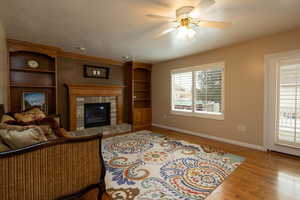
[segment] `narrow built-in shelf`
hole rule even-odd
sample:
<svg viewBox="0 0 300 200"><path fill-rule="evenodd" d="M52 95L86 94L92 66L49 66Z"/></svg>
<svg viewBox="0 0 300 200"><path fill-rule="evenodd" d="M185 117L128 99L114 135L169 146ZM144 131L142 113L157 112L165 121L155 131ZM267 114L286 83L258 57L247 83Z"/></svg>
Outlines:
<svg viewBox="0 0 300 200"><path fill-rule="evenodd" d="M134 80L135 83L150 83L150 81L146 80Z"/></svg>
<svg viewBox="0 0 300 200"><path fill-rule="evenodd" d="M56 88L56 86L47 86L33 85L10 85L10 87L19 88Z"/></svg>
<svg viewBox="0 0 300 200"><path fill-rule="evenodd" d="M38 69L24 68L12 68L9 70L14 71L29 72L44 73L53 73L54 75L55 71L51 70L42 70Z"/></svg>
<svg viewBox="0 0 300 200"><path fill-rule="evenodd" d="M150 99L148 98L142 98L144 99L141 98L139 99L134 99L134 102L145 101L150 101Z"/></svg>
<svg viewBox="0 0 300 200"><path fill-rule="evenodd" d="M150 92L150 90L148 89L141 89L137 90L136 88L135 92Z"/></svg>

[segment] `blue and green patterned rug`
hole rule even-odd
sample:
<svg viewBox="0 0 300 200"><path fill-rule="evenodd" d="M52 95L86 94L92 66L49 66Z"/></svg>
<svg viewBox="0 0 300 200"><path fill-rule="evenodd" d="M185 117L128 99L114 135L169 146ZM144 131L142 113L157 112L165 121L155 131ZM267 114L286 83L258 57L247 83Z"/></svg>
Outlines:
<svg viewBox="0 0 300 200"><path fill-rule="evenodd" d="M213 149L208 146L197 145L180 140L176 140L165 136L147 131L138 132L109 138L103 140L103 154L107 171L106 178L106 183L107 191L110 195L112 200L182 200L203 200L235 170L245 159L238 156Z"/></svg>

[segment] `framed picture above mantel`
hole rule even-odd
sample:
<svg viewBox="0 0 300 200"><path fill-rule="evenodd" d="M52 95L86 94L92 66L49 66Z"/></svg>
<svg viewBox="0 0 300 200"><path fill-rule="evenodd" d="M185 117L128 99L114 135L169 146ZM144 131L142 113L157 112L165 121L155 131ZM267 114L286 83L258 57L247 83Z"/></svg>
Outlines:
<svg viewBox="0 0 300 200"><path fill-rule="evenodd" d="M109 79L109 67L96 66L88 65L84 65L84 77L89 78L94 78L105 79Z"/></svg>

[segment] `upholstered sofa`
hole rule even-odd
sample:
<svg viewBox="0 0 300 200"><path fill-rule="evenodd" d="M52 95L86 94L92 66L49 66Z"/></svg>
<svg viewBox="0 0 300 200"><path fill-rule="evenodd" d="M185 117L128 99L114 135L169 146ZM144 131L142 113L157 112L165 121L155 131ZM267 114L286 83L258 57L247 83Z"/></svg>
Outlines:
<svg viewBox="0 0 300 200"><path fill-rule="evenodd" d="M102 134L80 137L61 137L33 144L32 145L0 152L0 200L42 200L65 199L78 199L84 196L84 194L91 190L95 190L99 199L100 199L105 190L105 185L104 180L105 174L105 170L102 164L103 160L101 152L101 144Z"/></svg>

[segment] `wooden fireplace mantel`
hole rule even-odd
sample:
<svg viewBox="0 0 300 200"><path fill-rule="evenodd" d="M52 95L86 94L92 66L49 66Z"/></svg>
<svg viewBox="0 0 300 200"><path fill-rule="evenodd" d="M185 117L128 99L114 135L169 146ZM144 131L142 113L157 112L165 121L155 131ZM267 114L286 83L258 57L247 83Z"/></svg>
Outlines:
<svg viewBox="0 0 300 200"><path fill-rule="evenodd" d="M117 123L119 124L123 122L123 90L126 86L106 85L79 85L65 84L68 89L69 105L69 118L70 122L69 125L69 129L72 131L76 130L77 126L77 97L99 96L115 96L116 98L117 110Z"/></svg>

